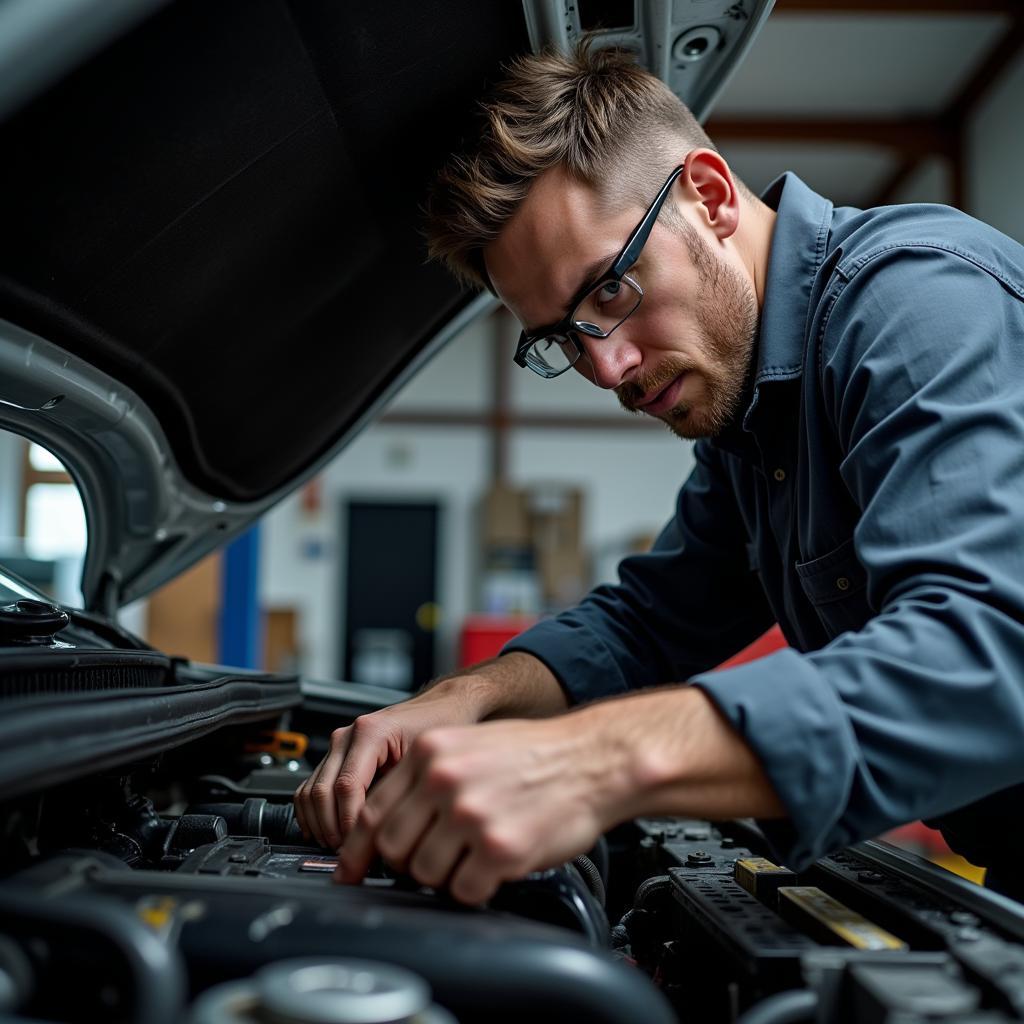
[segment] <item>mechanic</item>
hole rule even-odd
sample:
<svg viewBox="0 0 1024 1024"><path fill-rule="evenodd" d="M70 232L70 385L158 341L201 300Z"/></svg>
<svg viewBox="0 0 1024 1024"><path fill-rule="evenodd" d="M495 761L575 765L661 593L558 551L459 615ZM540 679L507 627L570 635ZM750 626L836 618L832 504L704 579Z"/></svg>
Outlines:
<svg viewBox="0 0 1024 1024"><path fill-rule="evenodd" d="M570 368L695 444L696 463L652 552L624 560L618 584L597 587L576 607L525 632L496 659L435 683L410 701L360 718L332 734L329 753L295 795L297 817L306 834L339 851L338 880L360 881L375 855L468 903L486 900L501 882L585 852L607 828L636 816L757 817L781 861L797 871L827 852L915 819L938 817L954 847L1004 876L1018 853L1024 755L1024 247L958 211L937 205L836 209L790 172L757 198L740 182L680 100L627 56L583 47L571 54L522 57L482 108L483 125L471 148L444 167L428 204L431 251L467 282L492 289L525 327L515 361L549 378ZM790 646L754 663L708 672L778 621Z"/></svg>

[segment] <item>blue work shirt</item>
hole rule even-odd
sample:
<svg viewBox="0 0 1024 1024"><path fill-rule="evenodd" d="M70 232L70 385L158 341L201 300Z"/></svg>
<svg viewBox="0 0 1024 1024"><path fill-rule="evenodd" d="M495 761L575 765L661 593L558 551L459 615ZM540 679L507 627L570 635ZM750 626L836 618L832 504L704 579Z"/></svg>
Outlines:
<svg viewBox="0 0 1024 1024"><path fill-rule="evenodd" d="M788 820L762 823L780 858L797 870L828 851L918 818L934 818L1024 781L1024 247L948 206L910 205L865 210L834 207L790 173L771 185L762 199L777 210L753 374L741 412L721 435L695 444L695 467L679 493L676 512L649 553L624 559L618 584L597 587L577 606L532 628L504 648L530 653L546 663L576 702L678 680L701 686L757 755L788 814ZM960 815L960 849L985 864L985 827L1020 833L1023 786ZM753 663L708 673L776 621L791 646Z"/></svg>

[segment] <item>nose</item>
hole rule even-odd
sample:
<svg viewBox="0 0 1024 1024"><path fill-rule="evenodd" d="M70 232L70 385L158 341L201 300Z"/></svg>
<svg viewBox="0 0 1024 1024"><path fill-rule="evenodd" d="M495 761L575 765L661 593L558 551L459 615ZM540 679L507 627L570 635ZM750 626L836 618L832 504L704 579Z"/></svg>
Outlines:
<svg viewBox="0 0 1024 1024"><path fill-rule="evenodd" d="M597 338L579 335L579 340L585 350L586 360L579 360L576 365L585 376L602 389L614 389L628 379L632 370L642 363L642 352L630 339L624 325L606 338Z"/></svg>

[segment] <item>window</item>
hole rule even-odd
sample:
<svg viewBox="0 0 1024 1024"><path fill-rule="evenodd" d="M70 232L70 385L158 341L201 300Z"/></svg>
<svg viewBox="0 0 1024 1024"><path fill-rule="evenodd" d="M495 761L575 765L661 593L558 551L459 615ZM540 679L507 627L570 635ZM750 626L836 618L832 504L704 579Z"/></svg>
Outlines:
<svg viewBox="0 0 1024 1024"><path fill-rule="evenodd" d="M86 547L86 524L83 506L77 487L61 463L51 452L12 433L0 431L0 563L61 603L77 606L82 604L80 585L82 565Z"/></svg>

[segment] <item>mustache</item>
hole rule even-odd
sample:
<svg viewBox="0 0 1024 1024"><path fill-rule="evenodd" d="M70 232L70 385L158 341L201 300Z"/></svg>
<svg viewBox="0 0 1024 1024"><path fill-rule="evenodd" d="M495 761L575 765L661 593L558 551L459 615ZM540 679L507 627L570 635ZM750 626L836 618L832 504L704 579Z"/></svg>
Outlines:
<svg viewBox="0 0 1024 1024"><path fill-rule="evenodd" d="M671 359L664 362L647 374L641 374L632 380L620 385L614 390L621 406L628 411L635 412L639 411L639 403L647 396L651 396L662 389L682 373L691 369L689 364L679 360Z"/></svg>

